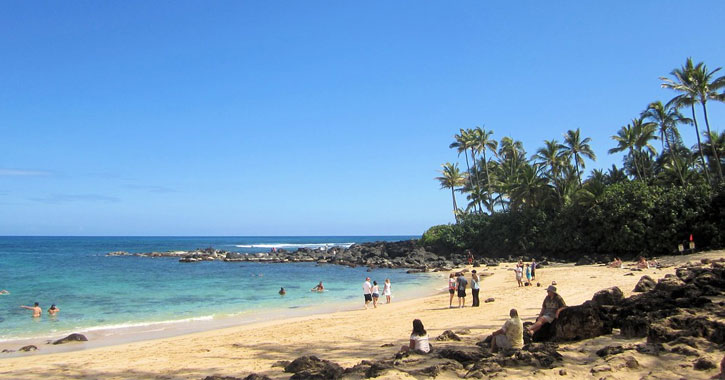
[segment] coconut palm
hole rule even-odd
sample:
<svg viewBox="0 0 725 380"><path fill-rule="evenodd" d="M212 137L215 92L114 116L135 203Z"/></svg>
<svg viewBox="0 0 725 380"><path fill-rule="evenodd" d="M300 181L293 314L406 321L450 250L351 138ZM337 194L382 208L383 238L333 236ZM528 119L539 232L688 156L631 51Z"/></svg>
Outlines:
<svg viewBox="0 0 725 380"><path fill-rule="evenodd" d="M545 146L538 149L536 154L531 158L534 160L538 160L538 162L548 167L549 169L547 174L550 181L554 186L554 188L561 205L563 205L563 197L560 184L561 184L561 173L562 169L566 163L566 154L564 150L564 146L554 139L555 140L545 140L544 142Z"/></svg>
<svg viewBox="0 0 725 380"><path fill-rule="evenodd" d="M458 216L457 211L458 209L455 194L456 188L464 185L466 181L466 175L460 172L457 163L453 164L447 162L441 166L443 169L439 172L443 175L435 178L440 182L442 188L450 188L451 190L453 202L453 212L456 218L458 222Z"/></svg>
<svg viewBox="0 0 725 380"><path fill-rule="evenodd" d="M651 161L653 157L658 153L650 141L657 139L656 134L656 124L651 122L646 122L641 118L631 120L636 134L635 148L640 159L640 169L645 177L648 176L646 168L651 167L651 164L645 166L643 163Z"/></svg>
<svg viewBox="0 0 725 380"><path fill-rule="evenodd" d="M498 143L490 137L495 133L491 130L486 130L477 126L473 131L473 149L482 155L483 157L482 165L484 169L489 200L488 205L489 212L493 213L493 195L491 185L488 161L486 154L488 150L490 150L495 153L497 149Z"/></svg>
<svg viewBox="0 0 725 380"><path fill-rule="evenodd" d="M707 157L713 157L713 160L711 160L711 167L714 161L718 166L722 166L722 162L718 159L725 156L725 131L718 135L716 132L712 132L709 137L709 142L704 145L703 150Z"/></svg>
<svg viewBox="0 0 725 380"><path fill-rule="evenodd" d="M628 155L633 158L635 157L635 147L637 140L637 130L636 132L631 123L620 128L615 136L610 137L617 142L617 147L608 150L609 155L620 152L628 151ZM633 160L637 178L641 180L642 176L636 160Z"/></svg>
<svg viewBox="0 0 725 380"><path fill-rule="evenodd" d="M449 148L457 150L459 157L463 153L465 158L467 167L467 171L470 172L470 167L468 159L467 151L471 148L471 141L470 134L468 131L461 128L459 134L454 134L454 142L449 145Z"/></svg>
<svg viewBox="0 0 725 380"><path fill-rule="evenodd" d="M691 74L693 79L695 98L701 105L703 109L704 118L706 123L707 134L711 147L713 143L712 137L717 135L712 133L710 127L706 104L709 99L720 100L723 96L717 92L725 87L725 76L714 77L717 72L721 70L720 66L709 73L707 67L702 61L693 67L695 68ZM711 151L715 162L719 180L723 181L723 174L717 149Z"/></svg>
<svg viewBox="0 0 725 380"><path fill-rule="evenodd" d="M692 123L692 120L683 116L676 107L670 104L665 106L660 101L656 101L649 104L647 108L641 116L656 124L659 128L660 137L662 144L662 150L668 152L672 164L676 166L676 170L678 174L682 172L677 167L679 161L675 157L676 150L674 147L680 139L679 131L676 124L685 123ZM679 178L682 185L684 185L684 179L681 175Z"/></svg>
<svg viewBox="0 0 725 380"><path fill-rule="evenodd" d="M564 135L564 144L565 150L569 156L573 159L580 188L581 186L581 176L579 166L583 169L585 166L584 160L582 156L586 157L594 161L596 160L596 156L588 143L592 140L588 137L582 140L580 137L580 131L579 127L576 131L570 130Z"/></svg>
<svg viewBox="0 0 725 380"><path fill-rule="evenodd" d="M709 78L721 68L719 68L708 74L706 68L703 63L699 63L696 67L693 63L692 58L688 58L684 66L678 69L674 69L670 74L675 78L659 77L663 82L660 87L671 89L681 93L668 102L678 108L689 106L691 110L693 123L696 129L697 145L702 164L707 181L710 182L710 175L708 167L705 162L705 157L702 148L699 129L695 111L695 104L701 102L706 113L706 108L705 104L708 98L716 97L718 100L720 96L715 93L716 89L712 89L708 86ZM715 87L722 87L723 83L722 76L716 80ZM705 120L707 125L709 131L709 121ZM704 101L700 102L702 96Z"/></svg>

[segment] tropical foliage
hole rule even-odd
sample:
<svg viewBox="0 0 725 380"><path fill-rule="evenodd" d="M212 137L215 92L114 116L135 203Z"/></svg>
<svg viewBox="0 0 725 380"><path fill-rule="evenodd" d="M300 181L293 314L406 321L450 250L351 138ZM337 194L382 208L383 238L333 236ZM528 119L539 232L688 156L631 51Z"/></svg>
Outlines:
<svg viewBox="0 0 725 380"><path fill-rule="evenodd" d="M613 134L610 154L624 154L621 169L614 165L606 171L595 169L583 180L587 161L596 161L596 155L590 146L591 140L578 129L565 131L561 142L556 139L547 140L529 157L521 141L508 136L494 140L494 131L480 127L459 130L450 146L465 157L466 171L461 173L456 164L445 163L438 179L442 187L451 189L456 224L432 227L420 242L445 254L471 248L485 255L537 254L574 256L585 253L623 256L670 253L692 234L699 248L720 248L725 242L725 181L723 177L725 150L725 134L711 130L707 110L708 101L725 102L725 76L716 77L720 67L710 71L704 63L695 63L689 57L683 66L672 71L669 77L662 77L662 87L676 92L669 102L653 101L642 112ZM679 128L694 126L698 142L691 149L684 145ZM459 209L454 192L465 194L468 204ZM698 104L706 127L701 134L697 118ZM681 114L682 108L691 112L690 118Z"/></svg>

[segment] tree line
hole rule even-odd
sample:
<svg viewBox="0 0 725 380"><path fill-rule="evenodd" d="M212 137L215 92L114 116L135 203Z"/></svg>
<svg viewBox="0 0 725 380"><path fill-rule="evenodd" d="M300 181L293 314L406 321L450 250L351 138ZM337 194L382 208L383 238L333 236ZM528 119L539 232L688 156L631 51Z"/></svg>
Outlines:
<svg viewBox="0 0 725 380"><path fill-rule="evenodd" d="M449 147L464 157L465 169L460 169L458 163L445 162L437 179L442 187L451 191L455 224L431 227L423 236L421 242L439 251L453 253L470 247L487 256L534 254L574 256L580 254L604 254L624 257L641 254L661 254L676 251L678 243L692 235L701 248L720 248L725 240L725 182L723 178L723 159L725 155L725 131L719 134L711 130L707 111L708 101L725 102L725 76L717 76L720 67L710 71L703 62L695 64L689 57L683 66L672 71L669 77L661 77L662 87L674 91L675 95L669 102L656 101L647 105L643 111L611 136L613 145L608 154L625 153L622 167L613 166L606 170L594 169L586 179L581 178L587 163L597 158L590 145L592 139L583 136L580 129L566 131L563 141L548 140L530 157L521 142L510 137L494 140L494 131L483 127L460 130ZM683 141L679 129L694 127L698 142L689 149ZM697 116L698 108L705 123L705 131L701 131ZM455 193L465 194L466 205L460 206Z"/></svg>

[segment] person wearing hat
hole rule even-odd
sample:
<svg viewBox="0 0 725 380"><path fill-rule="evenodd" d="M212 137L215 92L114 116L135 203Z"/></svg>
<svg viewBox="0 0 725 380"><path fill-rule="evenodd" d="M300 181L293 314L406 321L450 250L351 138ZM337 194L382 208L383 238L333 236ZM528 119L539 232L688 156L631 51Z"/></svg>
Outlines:
<svg viewBox="0 0 725 380"><path fill-rule="evenodd" d="M567 307L562 297L557 293L557 289L554 285L550 285L547 289L547 295L543 302L541 311L535 323L527 329L532 335L538 331L545 323L550 323L556 319L561 311Z"/></svg>

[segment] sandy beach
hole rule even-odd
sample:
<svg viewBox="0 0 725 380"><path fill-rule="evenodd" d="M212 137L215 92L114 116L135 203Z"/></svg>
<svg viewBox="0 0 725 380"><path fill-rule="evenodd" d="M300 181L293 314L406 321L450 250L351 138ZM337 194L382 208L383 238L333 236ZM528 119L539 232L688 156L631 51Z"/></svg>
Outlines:
<svg viewBox="0 0 725 380"><path fill-rule="evenodd" d="M576 305L590 299L595 291L618 285L627 297L643 274L648 274L656 280L674 272L676 266L701 259L725 257L725 251L715 251L686 256L661 257L657 260L668 268L631 271L634 263L626 261L623 269L608 268L600 265L575 266L571 264L559 264L541 268L536 274L542 287L517 287L512 270L513 263L477 270L493 274L483 279L481 293L482 307L449 308L448 292L412 300L380 305L377 309L363 310L361 293L359 310L349 311L256 323L173 337L61 353L43 354L44 346L26 356L0 359L0 379L202 379L206 376L215 375L244 377L252 373L264 374L274 379L287 379L291 376L278 366L273 366L277 361L294 359L303 355L315 355L349 368L363 360L376 360L391 358L402 344L407 344L413 318L421 318L432 339L446 330L471 330L465 336L465 341L476 342L502 326L511 308L517 308L524 321L533 321L546 294L545 287L554 281L567 304ZM657 357L631 352L639 363L638 368L628 368L609 363L616 371L592 375L591 368L608 363L592 353L613 340L623 344L635 344L645 339L624 340L612 335L585 341L560 345L568 378L650 379L708 379L720 370L696 371L692 368L693 358L666 352ZM507 368L498 377L548 379L561 378L560 369L536 369L532 367L520 367L515 369ZM407 374L392 370L379 378L413 378ZM722 351L701 353L718 364L722 358ZM433 273L440 281L440 287L445 288L448 273ZM437 378L458 378L445 372ZM483 303L489 297L495 298L495 302ZM470 289L467 306L471 304Z"/></svg>

